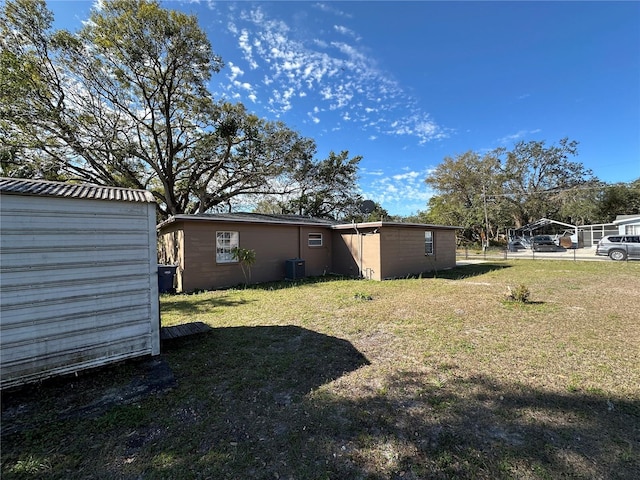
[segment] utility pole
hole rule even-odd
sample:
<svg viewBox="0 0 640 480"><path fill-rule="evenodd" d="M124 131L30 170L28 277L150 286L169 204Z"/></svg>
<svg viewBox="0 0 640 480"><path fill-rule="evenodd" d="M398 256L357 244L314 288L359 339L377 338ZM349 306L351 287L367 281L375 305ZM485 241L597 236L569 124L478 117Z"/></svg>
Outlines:
<svg viewBox="0 0 640 480"><path fill-rule="evenodd" d="M489 245L489 224L488 219L487 208L486 191L484 183L483 185L483 202L484 206L485 226L485 245L483 245L483 250L487 249Z"/></svg>

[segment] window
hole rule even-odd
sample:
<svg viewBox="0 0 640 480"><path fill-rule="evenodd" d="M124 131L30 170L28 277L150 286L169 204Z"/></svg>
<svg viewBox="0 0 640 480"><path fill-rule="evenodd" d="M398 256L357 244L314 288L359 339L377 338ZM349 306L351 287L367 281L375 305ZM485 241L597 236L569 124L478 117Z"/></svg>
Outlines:
<svg viewBox="0 0 640 480"><path fill-rule="evenodd" d="M640 225L626 225L625 228L625 234L630 235L636 235L640 234Z"/></svg>
<svg viewBox="0 0 640 480"><path fill-rule="evenodd" d="M433 231L425 231L425 255L433 255L434 253L434 240Z"/></svg>
<svg viewBox="0 0 640 480"><path fill-rule="evenodd" d="M323 244L323 240L322 233L309 233L308 238L308 246L311 247L321 247Z"/></svg>
<svg viewBox="0 0 640 480"><path fill-rule="evenodd" d="M216 234L216 263L227 263L236 262L232 253L233 248L237 248L239 245L239 236L238 232L228 231L218 231Z"/></svg>

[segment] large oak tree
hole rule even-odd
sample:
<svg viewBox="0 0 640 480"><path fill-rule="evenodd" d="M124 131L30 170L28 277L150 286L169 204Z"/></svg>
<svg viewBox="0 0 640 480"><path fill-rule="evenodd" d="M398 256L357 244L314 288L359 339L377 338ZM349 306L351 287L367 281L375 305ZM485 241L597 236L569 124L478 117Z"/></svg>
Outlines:
<svg viewBox="0 0 640 480"><path fill-rule="evenodd" d="M77 34L52 30L53 17L43 0L11 0L0 9L2 52L0 59L0 130L2 171L3 175L28 176L148 189L158 198L161 215L203 212L218 208L228 208L235 197L251 194L288 192L287 184L277 179L309 162L315 148L313 141L302 137L279 122L271 122L252 115L241 105L214 101L207 89L208 80L223 67L222 59L216 55L194 16L164 9L154 0L104 0Z"/></svg>

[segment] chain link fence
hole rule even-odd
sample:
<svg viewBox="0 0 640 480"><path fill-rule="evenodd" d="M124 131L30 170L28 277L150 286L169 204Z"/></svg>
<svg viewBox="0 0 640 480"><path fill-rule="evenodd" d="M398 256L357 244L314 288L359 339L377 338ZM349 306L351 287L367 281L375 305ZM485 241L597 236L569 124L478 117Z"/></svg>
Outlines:
<svg viewBox="0 0 640 480"><path fill-rule="evenodd" d="M490 247L482 250L465 247L457 248L456 255L457 261L467 261L480 260L484 261L497 260L525 259L532 260L557 260L580 261L597 261L610 260L605 256L597 256L595 253L595 248L579 248L571 249L559 248L555 251L536 252L531 249L525 249L511 250L505 247Z"/></svg>

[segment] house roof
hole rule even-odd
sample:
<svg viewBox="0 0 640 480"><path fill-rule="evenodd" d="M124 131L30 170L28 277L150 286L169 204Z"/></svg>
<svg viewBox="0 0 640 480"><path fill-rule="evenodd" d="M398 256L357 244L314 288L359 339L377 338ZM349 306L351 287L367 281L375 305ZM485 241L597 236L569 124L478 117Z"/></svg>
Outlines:
<svg viewBox="0 0 640 480"><path fill-rule="evenodd" d="M635 214L637 215L617 215L615 221L614 219L613 224L626 223L638 221L640 222L640 215Z"/></svg>
<svg viewBox="0 0 640 480"><path fill-rule="evenodd" d="M0 192L3 194L10 194L44 196L84 199L151 203L155 202L153 195L149 192L145 190L139 190L116 187L103 186L87 184L76 184L60 182L14 178L6 178L0 177Z"/></svg>
<svg viewBox="0 0 640 480"><path fill-rule="evenodd" d="M415 223L385 222L381 221L376 222L358 223L342 223L331 220L295 215L247 213L240 212L234 213L199 214L195 215L182 214L173 216L159 224L157 228L159 229L176 222L185 221L225 222L230 223L243 223L283 225L318 226L340 230L392 227L411 228L418 228L459 229L462 227L421 224Z"/></svg>
<svg viewBox="0 0 640 480"><path fill-rule="evenodd" d="M415 223L395 222L375 221L377 222L355 223L349 223L335 224L332 228L337 230L356 229L379 228L391 227L396 228L416 228L423 229L428 228L446 230L455 230L463 228L459 226L449 226L430 224Z"/></svg>
<svg viewBox="0 0 640 480"><path fill-rule="evenodd" d="M172 216L158 225L158 229L176 222L185 221L241 223L251 223L281 225L307 225L329 227L333 226L336 222L331 220L295 215L269 214L249 213L240 212L236 213L196 214L195 215L181 214Z"/></svg>

